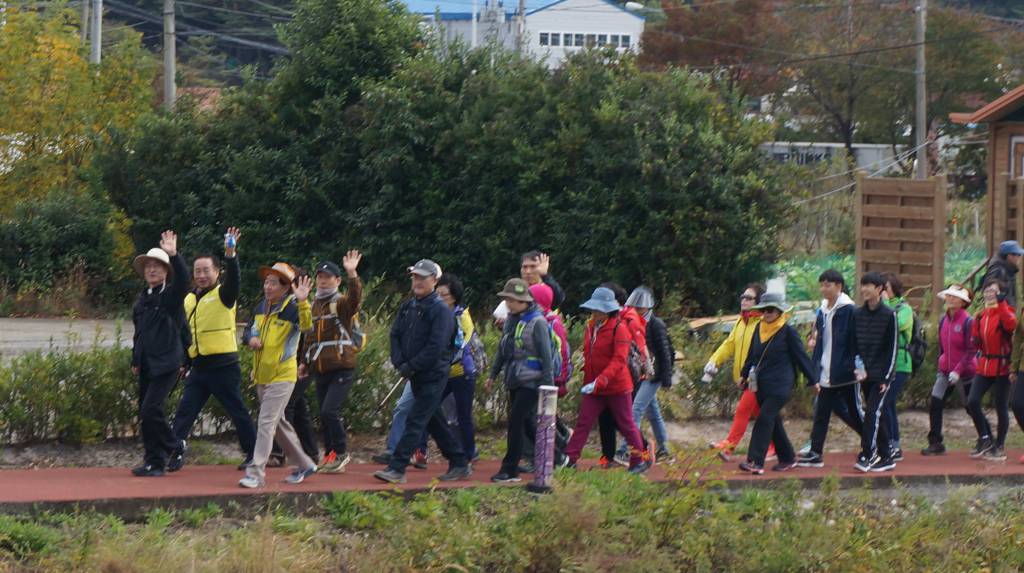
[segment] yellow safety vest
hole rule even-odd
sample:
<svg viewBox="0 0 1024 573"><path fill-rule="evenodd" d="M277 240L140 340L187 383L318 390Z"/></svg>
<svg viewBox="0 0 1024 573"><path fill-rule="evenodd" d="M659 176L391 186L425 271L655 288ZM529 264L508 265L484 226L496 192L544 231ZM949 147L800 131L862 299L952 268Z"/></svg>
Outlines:
<svg viewBox="0 0 1024 573"><path fill-rule="evenodd" d="M238 352L238 343L236 329L236 306L227 309L219 297L220 284L199 299L194 292L187 295L184 302L186 316L192 333L192 343L188 350L190 358Z"/></svg>

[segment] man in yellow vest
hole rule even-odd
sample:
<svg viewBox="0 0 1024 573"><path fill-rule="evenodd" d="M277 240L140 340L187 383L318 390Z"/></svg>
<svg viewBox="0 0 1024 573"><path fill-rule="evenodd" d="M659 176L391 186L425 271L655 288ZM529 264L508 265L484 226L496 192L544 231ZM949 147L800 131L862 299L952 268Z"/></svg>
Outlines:
<svg viewBox="0 0 1024 573"><path fill-rule="evenodd" d="M210 397L215 397L232 419L246 461L239 467L243 470L251 461L256 440L254 423L242 398L236 322L236 305L239 294L240 270L236 249L240 231L232 226L225 237L225 281L219 284L221 269L214 255L201 255L195 259L193 270L194 290L187 295L184 302L185 314L192 336L192 342L187 351L190 368L183 394L174 418L173 431L179 445L168 463L167 471L179 471L184 464L187 447L186 440L200 412Z"/></svg>

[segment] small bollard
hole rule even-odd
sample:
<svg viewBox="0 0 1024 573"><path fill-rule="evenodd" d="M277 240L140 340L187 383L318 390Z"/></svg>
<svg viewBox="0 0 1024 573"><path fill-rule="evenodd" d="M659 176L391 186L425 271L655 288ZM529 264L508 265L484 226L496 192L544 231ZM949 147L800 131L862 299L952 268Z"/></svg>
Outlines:
<svg viewBox="0 0 1024 573"><path fill-rule="evenodd" d="M556 421L558 394L558 388L554 386L540 386L539 390L537 432L536 431L534 466L535 466L534 480L527 485L527 490L533 493L546 493L551 491L551 482L554 470L554 451L556 435Z"/></svg>

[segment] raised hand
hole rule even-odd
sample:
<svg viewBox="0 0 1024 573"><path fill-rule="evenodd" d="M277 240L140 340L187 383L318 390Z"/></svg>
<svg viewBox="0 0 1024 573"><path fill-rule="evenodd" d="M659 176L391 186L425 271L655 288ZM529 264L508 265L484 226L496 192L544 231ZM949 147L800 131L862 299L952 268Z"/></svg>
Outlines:
<svg viewBox="0 0 1024 573"><path fill-rule="evenodd" d="M295 296L298 301L303 301L307 299L311 290L312 280L309 276L303 276L298 279L298 282L294 292Z"/></svg>
<svg viewBox="0 0 1024 573"><path fill-rule="evenodd" d="M343 259L343 267L349 278L354 278L358 275L356 271L362 257L362 255L360 251L353 249L347 252Z"/></svg>
<svg viewBox="0 0 1024 573"><path fill-rule="evenodd" d="M159 246L171 257L175 256L177 253L177 236L172 230L165 230L161 235Z"/></svg>
<svg viewBox="0 0 1024 573"><path fill-rule="evenodd" d="M237 251L237 244L241 234L240 230L236 227L229 227L227 230L225 240L225 256L229 258L234 257Z"/></svg>
<svg viewBox="0 0 1024 573"><path fill-rule="evenodd" d="M549 272L550 259L549 255L545 253L540 253L538 261L538 272L541 277L546 276Z"/></svg>

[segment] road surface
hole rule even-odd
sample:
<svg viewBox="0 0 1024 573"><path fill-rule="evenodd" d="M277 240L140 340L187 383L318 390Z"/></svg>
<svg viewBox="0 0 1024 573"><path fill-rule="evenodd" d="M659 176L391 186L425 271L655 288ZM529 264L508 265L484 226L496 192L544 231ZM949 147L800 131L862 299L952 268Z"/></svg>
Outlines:
<svg viewBox="0 0 1024 573"><path fill-rule="evenodd" d="M7 360L19 354L36 350L57 349L86 350L96 345L109 347L117 343L119 338L121 345L130 346L133 333L131 321L12 318L0 318L0 359Z"/></svg>

